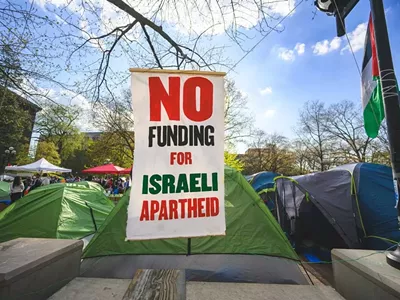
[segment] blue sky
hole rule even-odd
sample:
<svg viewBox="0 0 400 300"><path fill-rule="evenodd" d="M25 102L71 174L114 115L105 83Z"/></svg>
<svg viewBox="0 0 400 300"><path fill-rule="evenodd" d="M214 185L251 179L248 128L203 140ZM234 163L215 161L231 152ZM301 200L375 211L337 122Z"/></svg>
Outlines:
<svg viewBox="0 0 400 300"><path fill-rule="evenodd" d="M234 79L238 88L248 96L250 112L254 115L256 127L270 133L276 132L290 138L294 137L293 129L296 125L299 111L307 100L320 100L328 105L341 100L348 99L360 103L360 77L352 55L348 48L346 37L336 38L336 27L334 18L318 11L313 19L314 6L312 1L303 1L296 9L294 13L283 21L284 30L280 33L272 31L228 76ZM368 0L361 0L346 20L346 28L360 68L362 59L366 24L368 20L370 9ZM395 70L399 70L400 60L400 36L397 31L400 26L400 0L384 0ZM221 30L220 34L213 35L211 40L205 40L203 46L210 42L219 45L231 45L224 53L233 63L238 61L245 53L231 44ZM120 14L116 13L115 8L105 0L92 0L104 14L103 19L115 25L127 24ZM42 11L56 17L52 12L66 4L64 0L37 0L36 4ZM110 61L112 69L128 75L127 68L136 66L126 58L117 56ZM173 11L164 13L165 29L170 33L183 32L186 27L172 23L176 18ZM70 93L65 97L58 97L59 102L83 105L85 109L90 110L89 102L82 95L71 97ZM288 0L291 2L283 2L274 10L280 17L285 16L292 6L298 3L302 0ZM149 10L145 3L152 1L125 0L143 13ZM248 33L256 37L243 43L248 50L262 37L249 27ZM190 16L190 22L197 22L197 27L204 29L210 25L195 13ZM69 9L75 12L75 16L82 14L80 0L71 0ZM89 31L93 29L93 18L85 16L78 25L85 28ZM74 75L68 72L60 76L82 79L78 73ZM188 14L184 13L180 15L183 23L188 22ZM247 149L246 145L238 145L237 151L241 153ZM82 60L93 60L95 56L87 54ZM129 88L128 78L125 85L121 84L119 88ZM55 87L46 86L54 92ZM87 123L81 128L88 129Z"/></svg>
<svg viewBox="0 0 400 300"><path fill-rule="evenodd" d="M335 102L346 99L361 103L360 96L360 77L351 52L347 50L340 51L349 44L344 36L339 47L332 46L330 52L325 53L321 47L320 55L315 55L313 47L317 43L328 39L329 45L336 35L335 19L320 12L312 19L312 8L309 2L304 2L296 11L293 16L284 21L285 29L282 33L274 33L270 35L236 68L236 72L233 77L240 89L248 95L250 107L256 119L255 125L269 133L277 132L290 138L294 136L293 129L296 125L299 111L306 101L319 99L328 105ZM400 2L393 0L385 0L385 4L387 20L395 70L399 70L400 62L400 36L398 32L400 25ZM360 69L363 55L363 47L359 47L356 40L358 36L350 34L361 24L367 22L370 11L369 2L365 0L360 2L346 19L346 27L354 44L355 53ZM304 53L299 55L294 51L294 60L290 54L286 56L287 61L279 57L279 48L282 47L293 50L297 43L304 44ZM246 145L239 145L238 152L246 151ZM361 32L363 46L365 34L360 29L357 33ZM266 89L264 94L259 93L262 89Z"/></svg>

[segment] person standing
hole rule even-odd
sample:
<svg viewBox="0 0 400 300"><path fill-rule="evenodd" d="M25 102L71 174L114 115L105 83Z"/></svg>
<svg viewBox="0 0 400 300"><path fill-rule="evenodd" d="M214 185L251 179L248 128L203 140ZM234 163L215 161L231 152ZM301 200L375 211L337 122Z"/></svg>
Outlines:
<svg viewBox="0 0 400 300"><path fill-rule="evenodd" d="M13 203L17 200L21 198L23 196L24 186L20 176L16 176L14 179L14 180L10 187L10 192L11 202Z"/></svg>
<svg viewBox="0 0 400 300"><path fill-rule="evenodd" d="M29 177L27 178L26 179L24 185L23 195L27 195L28 194L30 189L33 182L32 183L32 179L33 178Z"/></svg>
<svg viewBox="0 0 400 300"><path fill-rule="evenodd" d="M51 183L50 178L49 178L47 173L44 173L41 179L42 182L42 186L49 185Z"/></svg>
<svg viewBox="0 0 400 300"><path fill-rule="evenodd" d="M40 175L36 175L34 178L33 183L32 183L30 188L29 191L31 191L41 186L42 184L42 182L40 178Z"/></svg>
<svg viewBox="0 0 400 300"><path fill-rule="evenodd" d="M124 183L124 190L125 192L128 188L129 190L129 188L131 184L131 180L129 175L126 179L126 181Z"/></svg>

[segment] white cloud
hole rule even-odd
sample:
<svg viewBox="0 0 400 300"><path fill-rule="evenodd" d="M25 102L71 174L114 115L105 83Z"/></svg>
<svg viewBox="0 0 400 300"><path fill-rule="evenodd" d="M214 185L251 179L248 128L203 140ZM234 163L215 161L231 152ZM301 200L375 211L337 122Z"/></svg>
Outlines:
<svg viewBox="0 0 400 300"><path fill-rule="evenodd" d="M295 47L293 49L289 49L284 47L279 48L278 51L278 56L283 60L291 62L295 60L296 56L296 54L299 55L299 56L304 54L305 50L305 44L303 43L296 43Z"/></svg>
<svg viewBox="0 0 400 300"><path fill-rule="evenodd" d="M263 5L267 7L270 11L281 16L285 16L285 15L289 14L290 11L294 9L295 4L295 0L289 0L285 1L269 1L272 3L268 4L270 3L263 1L256 1L262 3L263 3Z"/></svg>
<svg viewBox="0 0 400 300"><path fill-rule="evenodd" d="M335 37L335 39L334 37L330 43L330 49L335 50L339 48L340 48L341 42L342 41L341 38L337 37Z"/></svg>
<svg viewBox="0 0 400 300"><path fill-rule="evenodd" d="M229 0L207 1L209 0L190 1L184 0L164 1L161 9L157 0L148 1L138 0L126 0L127 3L145 16L161 22L166 22L173 26L178 30L184 33L199 33L209 29L206 34L222 34L233 26L246 29L250 29L259 24L263 16L260 12L260 7L267 17L271 16L277 19L286 15L293 10L292 15L297 0L275 1L267 2L263 0L246 0L233 2ZM94 0L90 2L93 10L100 10L100 17L102 22L102 26L106 27L112 23L115 26L124 25L133 21L131 17L107 1ZM71 11L83 15L83 10L82 0L37 0L38 5L44 9L46 5L53 5L57 7L66 7ZM211 29L210 24L216 24Z"/></svg>
<svg viewBox="0 0 400 300"><path fill-rule="evenodd" d="M303 43L298 43L296 44L294 49L297 51L298 55L300 55L304 54L305 50L305 44Z"/></svg>
<svg viewBox="0 0 400 300"><path fill-rule="evenodd" d="M55 102L63 105L70 106L74 105L80 108L81 116L77 119L76 124L80 131L97 130L92 126L94 126L90 120L92 115L95 111L90 101L82 95L69 90L59 89L55 89L51 88L47 89L43 88L39 88L41 93L43 93L48 98Z"/></svg>
<svg viewBox="0 0 400 300"><path fill-rule="evenodd" d="M272 92L272 88L270 87L264 87L266 88L262 89L259 91L261 95L271 94Z"/></svg>
<svg viewBox="0 0 400 300"><path fill-rule="evenodd" d="M248 95L245 91L241 90L239 90L240 93L242 97L246 98L247 96L248 98Z"/></svg>
<svg viewBox="0 0 400 300"><path fill-rule="evenodd" d="M283 48L279 48L278 52L278 56L283 60L292 62L293 61L295 60L295 55L294 50L292 50L282 47Z"/></svg>
<svg viewBox="0 0 400 300"><path fill-rule="evenodd" d="M75 13L82 13L84 9L83 5L81 0L68 0L70 1L62 0L36 0L35 3L44 10L46 11L46 6L48 6L53 5L53 6L61 8L66 7L71 11Z"/></svg>
<svg viewBox="0 0 400 300"><path fill-rule="evenodd" d="M340 48L341 43L341 39L338 37L336 37L331 40L332 41L325 40L318 42L314 45L312 46L313 50L313 53L317 55L324 55L336 50Z"/></svg>
<svg viewBox="0 0 400 300"><path fill-rule="evenodd" d="M347 44L341 49L340 53L343 54L347 51L351 52L350 51L350 47L347 41L347 38L334 37L332 40L325 40L317 42L316 44L312 46L314 55L322 56L339 49L341 47L342 41ZM350 41L350 45L355 53L364 47L366 30L367 30L367 23L360 23L352 32L348 32L347 35Z"/></svg>
<svg viewBox="0 0 400 300"><path fill-rule="evenodd" d="M365 38L366 33L367 29L367 23L360 23L352 32L348 33L348 37L350 41L351 48L352 48L353 52L356 52L364 48ZM347 51L351 52L350 46L346 45L345 47L341 49L341 54L343 54Z"/></svg>
<svg viewBox="0 0 400 300"><path fill-rule="evenodd" d="M264 114L266 118L271 118L275 116L276 112L277 111L273 109L270 109L266 110L265 114Z"/></svg>
<svg viewBox="0 0 400 300"><path fill-rule="evenodd" d="M324 40L319 42L312 46L313 50L313 53L317 55L324 55L328 53L329 51L329 42L328 40Z"/></svg>

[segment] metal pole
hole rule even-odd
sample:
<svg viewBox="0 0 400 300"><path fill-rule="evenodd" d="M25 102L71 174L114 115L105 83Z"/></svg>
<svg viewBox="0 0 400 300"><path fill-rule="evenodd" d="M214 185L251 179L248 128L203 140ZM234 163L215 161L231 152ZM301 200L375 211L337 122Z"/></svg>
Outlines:
<svg viewBox="0 0 400 300"><path fill-rule="evenodd" d="M393 171L394 184L397 197L398 197L398 188L400 181L400 114L399 97L389 41L385 14L383 4L383 0L370 0L371 6L371 10L374 28L377 53L384 104L390 151L391 163ZM398 247L395 251L388 253L387 258L388 264L400 269L400 248ZM398 209L399 211L399 205L397 205Z"/></svg>

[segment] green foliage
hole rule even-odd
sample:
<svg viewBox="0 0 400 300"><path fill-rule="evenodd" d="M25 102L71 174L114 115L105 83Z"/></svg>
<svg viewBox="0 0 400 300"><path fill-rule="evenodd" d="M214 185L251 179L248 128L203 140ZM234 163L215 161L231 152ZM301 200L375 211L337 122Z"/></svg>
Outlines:
<svg viewBox="0 0 400 300"><path fill-rule="evenodd" d="M90 164L93 166L103 165L109 159L113 164L118 166L127 168L132 166L133 160L133 154L129 147L126 147L126 141L119 134L108 132L106 132L101 135L99 139L93 142L89 149Z"/></svg>
<svg viewBox="0 0 400 300"><path fill-rule="evenodd" d="M387 151L378 151L380 150L373 152L371 159L371 161L372 163L381 164L389 166L391 166L390 155L391 154Z"/></svg>
<svg viewBox="0 0 400 300"><path fill-rule="evenodd" d="M43 107L43 111L38 115L37 123L36 124L40 133L42 137L62 137L74 134L78 132L78 129L75 123L80 115L80 108L76 106L67 106L60 104L48 103Z"/></svg>
<svg viewBox="0 0 400 300"><path fill-rule="evenodd" d="M84 134L80 133L81 132L77 132L71 135L67 136L66 136L61 139L61 143L57 136L49 139L51 141L58 141L58 147L61 160L63 164L72 157L74 157L76 152L77 152L85 148L85 145Z"/></svg>
<svg viewBox="0 0 400 300"><path fill-rule="evenodd" d="M4 88L0 88L0 138L0 151L3 152L5 148L12 146L16 149L18 154L21 147L25 144L29 143L29 139L25 136L25 132L27 128L27 125L31 124L31 119L30 115L28 111L24 110L20 102L19 102L16 94Z"/></svg>
<svg viewBox="0 0 400 300"><path fill-rule="evenodd" d="M76 172L80 172L84 169L91 167L102 165L109 160L114 164L121 167L131 167L133 162L133 154L129 147L126 146L126 141L120 134L108 132L104 132L99 138L100 139L94 141L88 138L83 138L80 145L63 163L63 167L69 168Z"/></svg>
<svg viewBox="0 0 400 300"><path fill-rule="evenodd" d="M17 154L15 162L18 165L23 165L28 164L34 162L34 157L31 157L29 154L29 144L24 144L26 145L21 146Z"/></svg>
<svg viewBox="0 0 400 300"><path fill-rule="evenodd" d="M11 44L0 44L0 86L9 88L10 87L14 88L20 85L22 78L21 65L19 60L18 55L10 45Z"/></svg>
<svg viewBox="0 0 400 300"><path fill-rule="evenodd" d="M38 143L36 151L36 155L35 160L40 160L38 159L44 158L54 165L60 165L61 161L57 148L55 144L51 142L42 141Z"/></svg>
<svg viewBox="0 0 400 300"><path fill-rule="evenodd" d="M224 153L224 161L225 165L229 166L237 170L238 171L242 171L244 168L244 163L237 159L237 154L230 153L226 151Z"/></svg>
<svg viewBox="0 0 400 300"><path fill-rule="evenodd" d="M65 167L71 169L75 172L81 172L82 170L91 166L91 161L89 149L91 149L92 146L94 142L90 139L88 137L84 137L84 134L81 134L80 144L67 159L63 161L63 167Z"/></svg>
<svg viewBox="0 0 400 300"><path fill-rule="evenodd" d="M59 153L62 164L69 159L71 155L74 155L74 152L82 148L84 136L79 131L76 122L80 115L80 108L76 106L67 106L59 104L49 103L44 108L42 112L38 116L36 123L37 130L40 134L41 140L54 143Z"/></svg>

